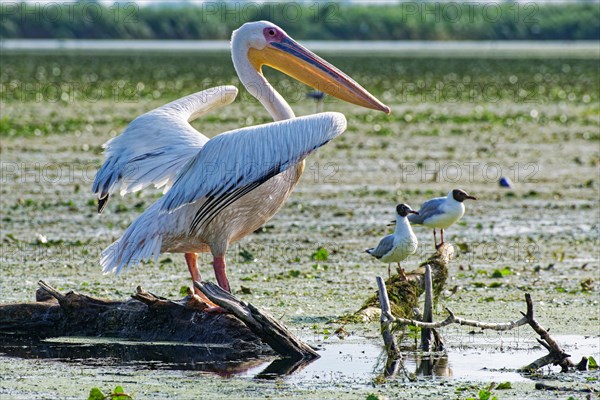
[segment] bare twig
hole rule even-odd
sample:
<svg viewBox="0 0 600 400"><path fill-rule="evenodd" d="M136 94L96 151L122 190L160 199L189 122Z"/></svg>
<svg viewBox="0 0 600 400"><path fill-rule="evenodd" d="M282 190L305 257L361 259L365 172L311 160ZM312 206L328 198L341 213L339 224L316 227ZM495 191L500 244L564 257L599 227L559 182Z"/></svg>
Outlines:
<svg viewBox="0 0 600 400"><path fill-rule="evenodd" d="M560 346L550 335L547 330L540 325L534 318L533 303L530 294L526 293L525 297L527 305L527 314L522 313L527 320L527 322L537 334L542 338L537 340L541 344L549 351L549 354L537 360L522 368L521 371L533 371L549 364L559 365L564 373L570 369L576 366L570 359L570 355L564 352Z"/></svg>
<svg viewBox="0 0 600 400"><path fill-rule="evenodd" d="M505 323L498 323L484 322L456 317L452 311L447 308L445 308L449 315L445 320L439 322L429 323L411 319L397 318L394 322L396 325L403 326L409 325L419 327L423 327L432 329L439 328L452 324L456 324L475 327L483 329L497 330L499 331L510 330L528 323L525 317L518 320Z"/></svg>
<svg viewBox="0 0 600 400"><path fill-rule="evenodd" d="M53 297L57 300L60 301L64 299L66 295L64 295L58 291L53 287L42 280L38 281L38 283L41 289L42 289Z"/></svg>
<svg viewBox="0 0 600 400"><path fill-rule="evenodd" d="M522 313L523 317L521 319L505 323L498 323L484 322L456 317L452 311L446 308L449 315L445 320L436 323L424 322L412 319L396 318L394 322L395 326L404 326L409 325L424 328L434 329L443 327L451 324L455 324L499 331L510 330L523 325L530 325L535 332L540 335L539 343L549 351L549 353L526 366L520 369L521 372L532 371L536 370L548 364L552 364L561 366L563 373L576 367L581 369L581 363L576 365L570 360L570 355L564 352L560 346L539 323L535 320L534 315L533 303L530 294L525 294L525 298L527 306L527 313Z"/></svg>

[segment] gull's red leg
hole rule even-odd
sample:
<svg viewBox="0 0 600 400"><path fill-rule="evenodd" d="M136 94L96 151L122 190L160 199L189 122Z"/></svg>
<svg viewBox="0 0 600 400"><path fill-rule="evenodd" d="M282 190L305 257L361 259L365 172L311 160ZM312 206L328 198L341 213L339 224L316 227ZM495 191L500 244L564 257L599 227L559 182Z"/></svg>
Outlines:
<svg viewBox="0 0 600 400"><path fill-rule="evenodd" d="M398 272L401 278L401 280L406 281L408 281L408 278L404 270L401 266L400 262L397 263L398 267Z"/></svg>

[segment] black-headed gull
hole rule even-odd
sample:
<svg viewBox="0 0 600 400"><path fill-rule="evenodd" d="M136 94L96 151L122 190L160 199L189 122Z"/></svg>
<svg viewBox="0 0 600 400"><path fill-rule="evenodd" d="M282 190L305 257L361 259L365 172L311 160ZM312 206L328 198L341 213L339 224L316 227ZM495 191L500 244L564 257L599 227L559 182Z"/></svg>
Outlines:
<svg viewBox="0 0 600 400"><path fill-rule="evenodd" d="M447 196L431 199L422 204L417 215L409 215L408 220L413 224L418 225L422 225L433 228L434 238L434 243L437 248L444 243L443 230L446 229L456 222L461 219L465 212L465 208L463 201L467 199L478 200L461 189L454 189L449 192ZM437 245L436 228L441 229L441 243Z"/></svg>
<svg viewBox="0 0 600 400"><path fill-rule="evenodd" d="M396 227L394 233L386 236L380 240L379 244L374 248L367 249L366 252L383 262L388 263L388 274L390 274L389 264L394 262L398 264L399 273L406 279L404 272L399 263L416 252L418 244L417 238L412 229L407 216L410 214L418 215L418 212L413 210L408 204L399 204L396 208Z"/></svg>

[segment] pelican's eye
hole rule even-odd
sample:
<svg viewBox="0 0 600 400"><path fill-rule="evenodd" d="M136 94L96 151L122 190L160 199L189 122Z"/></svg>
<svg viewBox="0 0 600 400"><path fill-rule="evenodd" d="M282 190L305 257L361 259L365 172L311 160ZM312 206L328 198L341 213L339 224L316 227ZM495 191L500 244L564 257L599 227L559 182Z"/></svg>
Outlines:
<svg viewBox="0 0 600 400"><path fill-rule="evenodd" d="M278 29L274 28L264 28L263 33L264 36L267 42L277 42L282 40L284 36Z"/></svg>

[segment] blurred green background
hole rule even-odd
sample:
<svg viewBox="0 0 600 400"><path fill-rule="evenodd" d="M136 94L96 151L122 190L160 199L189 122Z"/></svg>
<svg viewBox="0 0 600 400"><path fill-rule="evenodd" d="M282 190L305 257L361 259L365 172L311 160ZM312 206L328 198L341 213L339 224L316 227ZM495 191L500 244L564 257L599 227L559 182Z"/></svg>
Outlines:
<svg viewBox="0 0 600 400"><path fill-rule="evenodd" d="M305 3L299 2L207 2L189 3L133 2L108 4L89 1L74 2L29 3L4 2L0 10L0 38L113 39L229 39L231 31L246 21L266 19L276 23L299 40L598 40L600 36L600 5L596 2L574 2L558 3L532 2L400 2L392 4L316 2Z"/></svg>

